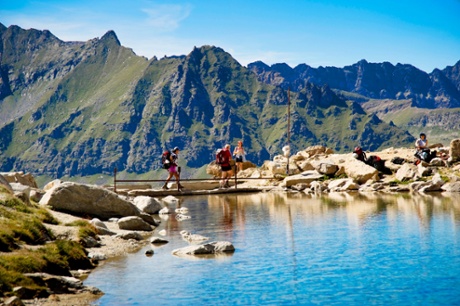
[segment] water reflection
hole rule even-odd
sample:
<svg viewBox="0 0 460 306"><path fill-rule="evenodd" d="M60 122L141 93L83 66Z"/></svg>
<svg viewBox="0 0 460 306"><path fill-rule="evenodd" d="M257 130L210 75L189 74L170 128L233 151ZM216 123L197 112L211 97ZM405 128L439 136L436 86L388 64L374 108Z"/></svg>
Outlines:
<svg viewBox="0 0 460 306"><path fill-rule="evenodd" d="M436 214L442 214L450 217L453 225L458 224L460 220L460 195L456 193L416 194L352 193L331 193L327 195L317 196L298 193L265 193L250 195L227 195L223 196L215 195L208 197L208 202L211 207L219 207L222 211L221 221L226 229L245 228L245 208L249 206L255 206L268 211L271 221L278 222L282 220L287 224L292 226L292 215L303 216L306 222L316 222L333 211L345 213L349 222L358 226L366 226L366 221L385 213L389 217L389 222L397 216L404 215L410 216L414 215L418 217L421 227L429 230L431 221Z"/></svg>
<svg viewBox="0 0 460 306"><path fill-rule="evenodd" d="M321 304L365 305L370 304L389 305L425 304L428 298L440 304L451 305L460 303L460 256L460 194L423 194L339 193L317 196L300 193L268 193L257 194L219 195L184 197L179 203L167 204L172 211L180 206L188 208L191 219L179 221L172 215L160 225L154 234L165 229L169 244L153 247L156 255L150 258L143 256L144 250L116 261L110 261L90 275L85 284L98 287L107 294L98 301L98 305L145 305L158 304L167 305L238 304L242 305ZM170 251L189 245L179 233L183 230L208 237L210 241L231 241L236 249L235 253L208 257L175 257Z"/></svg>

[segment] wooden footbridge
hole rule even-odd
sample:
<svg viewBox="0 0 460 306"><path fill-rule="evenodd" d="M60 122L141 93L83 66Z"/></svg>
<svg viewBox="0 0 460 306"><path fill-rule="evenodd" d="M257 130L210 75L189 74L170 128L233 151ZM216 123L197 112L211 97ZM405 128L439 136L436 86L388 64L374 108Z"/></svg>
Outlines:
<svg viewBox="0 0 460 306"><path fill-rule="evenodd" d="M236 168L234 170L235 175L229 179L229 183L230 187L226 188L220 188L219 183L223 178L209 178L201 179L197 178L179 179L179 184L175 181L171 181L171 188L167 189L152 189L151 186L143 185L135 185L141 183L150 183L155 182L164 183L166 179L146 179L142 180L130 179L117 179L117 168L114 169L113 191L117 193L133 196L138 196L142 195L147 196L153 196L182 195L203 195L216 194L241 193L258 192L270 190L274 188L273 186L249 187L238 187L238 184L241 184L249 180L275 180L275 177L242 178L238 178ZM128 185L125 183L137 183ZM183 188L178 187L183 184Z"/></svg>

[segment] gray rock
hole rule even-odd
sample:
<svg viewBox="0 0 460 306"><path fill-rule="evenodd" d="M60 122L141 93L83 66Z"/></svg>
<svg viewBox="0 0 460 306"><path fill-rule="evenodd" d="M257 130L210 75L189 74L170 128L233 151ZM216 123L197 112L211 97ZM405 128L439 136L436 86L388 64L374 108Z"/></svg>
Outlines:
<svg viewBox="0 0 460 306"><path fill-rule="evenodd" d="M460 139L453 139L450 143L449 154L450 158L450 162L455 162L460 160Z"/></svg>
<svg viewBox="0 0 460 306"><path fill-rule="evenodd" d="M118 238L125 240L133 239L139 241L140 241L144 239L142 235L140 233L136 232L129 232L127 233L121 233L116 235L115 237Z"/></svg>
<svg viewBox="0 0 460 306"><path fill-rule="evenodd" d="M328 185L328 189L331 191L346 191L357 190L359 189L359 185L354 182L353 179L345 178L346 179L342 179L332 180Z"/></svg>
<svg viewBox="0 0 460 306"><path fill-rule="evenodd" d="M2 176L10 183L20 183L20 184L34 188L38 188L38 186L32 174L28 173L24 174L25 173L21 171L19 172L1 172L0 175L4 175Z"/></svg>
<svg viewBox="0 0 460 306"><path fill-rule="evenodd" d="M442 167L446 166L445 162L440 158L434 158L429 162L430 166Z"/></svg>
<svg viewBox="0 0 460 306"><path fill-rule="evenodd" d="M102 219L108 219L113 217L136 216L140 216L141 213L135 205L128 201L122 199L114 192L96 186L86 185L70 182L64 182L48 190L39 203L42 205L49 206L58 211L63 211L80 215L86 215L98 217Z"/></svg>
<svg viewBox="0 0 460 306"><path fill-rule="evenodd" d="M100 253L90 253L88 254L88 258L89 258L94 261L100 261L108 259L106 258L108 257L104 254Z"/></svg>
<svg viewBox="0 0 460 306"><path fill-rule="evenodd" d="M197 255L214 254L226 252L234 252L235 250L234 246L230 242L224 241L220 241L216 242L213 242L201 245L192 245L182 248L173 250L171 254L179 256L184 255Z"/></svg>
<svg viewBox="0 0 460 306"><path fill-rule="evenodd" d="M432 175L432 169L426 167L421 163L417 165L417 169L418 177L421 177L428 176Z"/></svg>
<svg viewBox="0 0 460 306"><path fill-rule="evenodd" d="M418 169L416 165L408 163L406 163L401 166L401 168L396 172L395 177L396 179L402 182L412 180L416 178L419 174L418 173Z"/></svg>
<svg viewBox="0 0 460 306"><path fill-rule="evenodd" d="M95 238L89 236L80 239L80 243L85 247L88 248L99 247L101 246L100 242L95 239Z"/></svg>
<svg viewBox="0 0 460 306"><path fill-rule="evenodd" d="M450 182L445 184L440 188L444 191L449 192L460 192L460 182L458 181L456 182Z"/></svg>
<svg viewBox="0 0 460 306"><path fill-rule="evenodd" d="M90 222L96 229L98 234L101 235L114 235L117 234L107 228L107 226L103 222L96 218L95 218L90 221Z"/></svg>
<svg viewBox="0 0 460 306"><path fill-rule="evenodd" d="M38 203L41 199L45 193L45 191L40 189L32 188L30 192L30 194L29 198L34 201Z"/></svg>
<svg viewBox="0 0 460 306"><path fill-rule="evenodd" d="M71 293L75 293L84 288L82 281L76 278L68 276L61 276L53 275L46 273L27 273L24 275L34 280L34 282L38 282L45 283L46 285L52 293L58 294Z"/></svg>
<svg viewBox="0 0 460 306"><path fill-rule="evenodd" d="M299 174L286 177L283 182L283 186L288 187L288 188L294 185L301 184L305 184L309 186L311 182L318 180L323 178L323 175L319 174L317 171L313 170L309 171L306 171Z"/></svg>
<svg viewBox="0 0 460 306"><path fill-rule="evenodd" d="M334 175L339 169L340 168L336 165L331 163L323 162L318 162L320 163L315 163L313 164L315 168L315 169L318 173L323 174L330 176Z"/></svg>
<svg viewBox="0 0 460 306"><path fill-rule="evenodd" d="M158 201L151 197L145 196L138 196L134 198L133 202L136 207L141 211L148 214L157 214L162 208L162 206Z"/></svg>
<svg viewBox="0 0 460 306"><path fill-rule="evenodd" d="M155 244L164 244L169 243L169 241L159 237L153 237L150 239L150 243Z"/></svg>
<svg viewBox="0 0 460 306"><path fill-rule="evenodd" d="M136 216L130 216L128 217L124 217L120 219L119 219L117 223L120 229L129 230L151 231L153 230L152 226L146 222L141 218Z"/></svg>
<svg viewBox="0 0 460 306"><path fill-rule="evenodd" d="M107 227L101 220L97 218L93 218L89 223L93 225L94 226L102 227L103 228L107 229Z"/></svg>
<svg viewBox="0 0 460 306"><path fill-rule="evenodd" d="M363 184L370 180L378 180L378 170L358 160L349 160L345 166L345 172L348 178L352 178L356 182L359 184Z"/></svg>

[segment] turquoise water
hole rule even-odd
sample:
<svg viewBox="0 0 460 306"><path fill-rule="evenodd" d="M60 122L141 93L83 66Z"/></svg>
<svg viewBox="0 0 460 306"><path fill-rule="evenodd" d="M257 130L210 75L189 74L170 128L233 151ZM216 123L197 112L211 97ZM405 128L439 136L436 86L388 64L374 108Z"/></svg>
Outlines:
<svg viewBox="0 0 460 306"><path fill-rule="evenodd" d="M268 194L206 196L182 198L180 205L188 208L191 219L179 222L172 216L153 233L157 236L159 230L166 229L169 243L161 247L148 246L138 252L103 264L90 275L84 284L98 287L106 294L94 304L99 305L357 305L460 305L460 196L423 195L333 194L326 196L314 197L301 194ZM181 258L171 255L171 250L189 245L179 234L182 229L209 237L210 241L223 240L232 242L236 249L234 254L208 258L192 257ZM155 254L151 257L144 256L145 250L154 248Z"/></svg>

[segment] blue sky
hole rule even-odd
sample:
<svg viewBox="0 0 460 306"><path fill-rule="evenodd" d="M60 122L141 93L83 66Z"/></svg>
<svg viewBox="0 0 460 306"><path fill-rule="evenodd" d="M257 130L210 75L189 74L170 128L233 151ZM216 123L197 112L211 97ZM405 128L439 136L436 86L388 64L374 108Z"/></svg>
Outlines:
<svg viewBox="0 0 460 306"><path fill-rule="evenodd" d="M385 1L365 0L285 0L281 1L259 0L201 0L179 1L128 0L0 0L0 22L6 26L17 25L23 28L47 29L63 41L84 41L104 35L108 30L114 30L123 45L148 58L189 54L194 46L213 45L224 49L243 65L258 60L271 64L284 62L293 67L304 62L312 67L325 66L341 67L353 64L362 59L378 63L383 62L411 64L427 72L453 65L460 60L460 0L389 0Z"/></svg>

